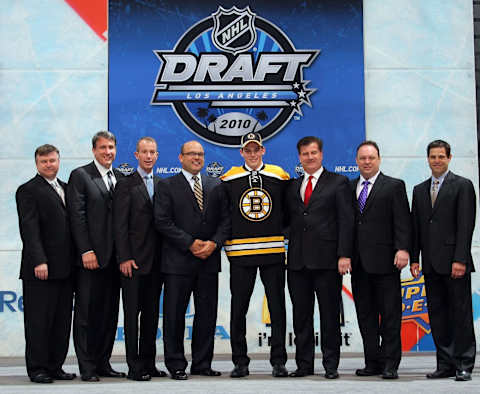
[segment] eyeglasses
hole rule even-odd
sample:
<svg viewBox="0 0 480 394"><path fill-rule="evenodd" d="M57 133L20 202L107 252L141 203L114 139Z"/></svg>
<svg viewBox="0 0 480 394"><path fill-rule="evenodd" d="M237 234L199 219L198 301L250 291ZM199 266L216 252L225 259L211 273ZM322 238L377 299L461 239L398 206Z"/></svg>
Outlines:
<svg viewBox="0 0 480 394"><path fill-rule="evenodd" d="M182 155L192 157L199 157L201 158L205 156L204 152L186 152L182 153Z"/></svg>

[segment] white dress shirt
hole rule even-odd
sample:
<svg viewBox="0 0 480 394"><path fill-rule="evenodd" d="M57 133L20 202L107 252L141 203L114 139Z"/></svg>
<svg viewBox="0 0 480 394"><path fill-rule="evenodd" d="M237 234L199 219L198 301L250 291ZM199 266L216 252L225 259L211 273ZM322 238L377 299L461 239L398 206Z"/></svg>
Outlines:
<svg viewBox="0 0 480 394"><path fill-rule="evenodd" d="M363 182L366 181L367 181L362 175L360 175L358 183L357 182L356 192L357 200L363 188ZM367 199L372 189L373 185L378 177L378 176L380 172L379 170L374 176L368 179L368 180L370 183L368 186L367 193Z"/></svg>
<svg viewBox="0 0 480 394"><path fill-rule="evenodd" d="M319 178L323 172L323 166L314 173L313 174L309 174L305 172L303 181L300 189L300 193L302 200L303 201L304 201L305 191L306 188L309 180L310 175L313 177L311 181L312 183L312 193L314 189Z"/></svg>
<svg viewBox="0 0 480 394"><path fill-rule="evenodd" d="M192 190L193 192L194 190L194 186L195 180L194 182L193 177L194 175L182 168L182 172L189 184ZM201 174L199 173L195 176L197 176L201 187L203 190Z"/></svg>
<svg viewBox="0 0 480 394"><path fill-rule="evenodd" d="M100 174L105 184L107 190L109 190L108 177L107 173L109 172L107 171L111 171L112 174L111 179L114 186L115 186L117 182L112 166L111 165L108 169L103 166L94 158L94 163Z"/></svg>

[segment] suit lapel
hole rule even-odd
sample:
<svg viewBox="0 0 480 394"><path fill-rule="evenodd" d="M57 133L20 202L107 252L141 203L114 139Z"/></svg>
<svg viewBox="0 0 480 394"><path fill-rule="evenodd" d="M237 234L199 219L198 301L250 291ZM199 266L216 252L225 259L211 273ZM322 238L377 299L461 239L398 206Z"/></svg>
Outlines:
<svg viewBox="0 0 480 394"><path fill-rule="evenodd" d="M179 182L182 188L182 189L186 189L186 193L191 202L196 210L200 213L200 209L199 207L193 191L189 183L189 182L183 174L184 173L180 173L178 176Z"/></svg>
<svg viewBox="0 0 480 394"><path fill-rule="evenodd" d="M318 196L327 183L328 173L328 171L324 168L312 192L308 205L310 205L312 201L313 200Z"/></svg>
<svg viewBox="0 0 480 394"><path fill-rule="evenodd" d="M100 173L95 165L95 163L91 162L89 166L87 168L90 176L92 180L97 186L101 192L104 196L108 196L109 194L108 190L102 178Z"/></svg>
<svg viewBox="0 0 480 394"><path fill-rule="evenodd" d="M372 205L376 195L381 188L383 187L384 183L384 178L382 173L380 173L375 181L369 194L367 198L365 206L362 213L363 214L368 210L371 205Z"/></svg>
<svg viewBox="0 0 480 394"><path fill-rule="evenodd" d="M445 195L449 193L448 192L450 188L451 182L454 177L454 175L450 170L443 181L439 191L436 198L435 203L432 209L432 215L434 214L445 198ZM429 188L429 193L430 201L431 203L430 189L431 185Z"/></svg>
<svg viewBox="0 0 480 394"><path fill-rule="evenodd" d="M143 197L145 199L151 204L152 204L152 202L149 195L144 181L140 174L136 171L134 175L136 185L139 192ZM155 182L154 185L155 187Z"/></svg>
<svg viewBox="0 0 480 394"><path fill-rule="evenodd" d="M37 176L40 186L43 187L47 194L48 195L54 200L64 209L65 209L65 205L60 196L51 184L45 179L41 176L37 174ZM65 187L65 183L64 183L57 179L60 185L63 189L65 194L66 192Z"/></svg>

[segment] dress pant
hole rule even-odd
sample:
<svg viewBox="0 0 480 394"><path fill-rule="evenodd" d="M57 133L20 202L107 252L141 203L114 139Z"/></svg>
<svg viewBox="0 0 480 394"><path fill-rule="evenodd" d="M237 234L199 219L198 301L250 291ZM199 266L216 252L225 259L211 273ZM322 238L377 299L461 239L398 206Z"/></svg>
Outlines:
<svg viewBox="0 0 480 394"><path fill-rule="evenodd" d="M340 357L341 336L340 325L340 313L342 278L337 270L312 270L305 268L298 271L288 270L288 286L293 308L293 325L295 337L296 353L296 363L298 369L312 373L314 369L315 346L314 337L314 326L313 322L315 294L316 294L319 307L321 335L321 348L323 356L322 362L326 371L337 370Z"/></svg>
<svg viewBox="0 0 480 394"><path fill-rule="evenodd" d="M287 355L285 346L286 336L285 284L285 267L284 263L260 266L244 266L237 264L230 264L231 313L230 327L232 356L232 360L235 365L248 366L250 359L247 355L246 328L246 317L255 283L257 272L259 270L261 279L264 286L271 320L271 339L270 362L273 366L277 364L284 365L287 360Z"/></svg>
<svg viewBox="0 0 480 394"><path fill-rule="evenodd" d="M116 263L113 259L105 269L88 270L82 267L77 268L73 331L73 337L79 368L81 374L91 374L110 369L110 359L117 330L120 289L120 272Z"/></svg>
<svg viewBox="0 0 480 394"><path fill-rule="evenodd" d="M429 318L434 342L436 347L437 369L442 370L464 370L471 372L475 364L476 344L473 322L471 284L471 274L466 274L460 279L452 279L450 275L442 275L432 272L425 275L425 280Z"/></svg>
<svg viewBox="0 0 480 394"><path fill-rule="evenodd" d="M68 350L72 317L73 284L72 278L58 280L22 280L23 294L24 322L26 346L25 353L27 373L31 377L41 373L55 373L61 369L66 357Z"/></svg>
<svg viewBox="0 0 480 394"><path fill-rule="evenodd" d="M218 273L199 273L191 275L164 274L163 323L164 347L164 354L165 364L170 373L180 370L185 370L188 364L184 351L185 325L185 316L192 292L194 303L194 315L191 347L192 355L191 370L198 371L210 368L213 357L214 341L216 326L218 298Z"/></svg>
<svg viewBox="0 0 480 394"><path fill-rule="evenodd" d="M400 272L388 274L373 274L367 273L359 262L352 271L352 287L358 322L363 342L365 361L366 367L370 369L391 370L397 370L401 359L401 329L402 307Z"/></svg>
<svg viewBox="0 0 480 394"><path fill-rule="evenodd" d="M163 280L161 275L158 271L154 271L147 274L141 275L134 272L131 278L121 275L122 296L124 316L124 326L126 353L126 359L130 373L135 374L147 373L155 369L156 345L156 339L158 327L159 315L159 302Z"/></svg>

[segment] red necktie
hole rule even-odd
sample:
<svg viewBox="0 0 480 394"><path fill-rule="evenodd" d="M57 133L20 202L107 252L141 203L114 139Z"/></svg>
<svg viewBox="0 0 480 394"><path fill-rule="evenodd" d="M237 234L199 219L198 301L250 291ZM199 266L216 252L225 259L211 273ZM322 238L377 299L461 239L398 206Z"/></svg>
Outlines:
<svg viewBox="0 0 480 394"><path fill-rule="evenodd" d="M313 176L310 175L309 178L305 191L304 198L304 205L307 206L311 196L312 192L312 180Z"/></svg>

